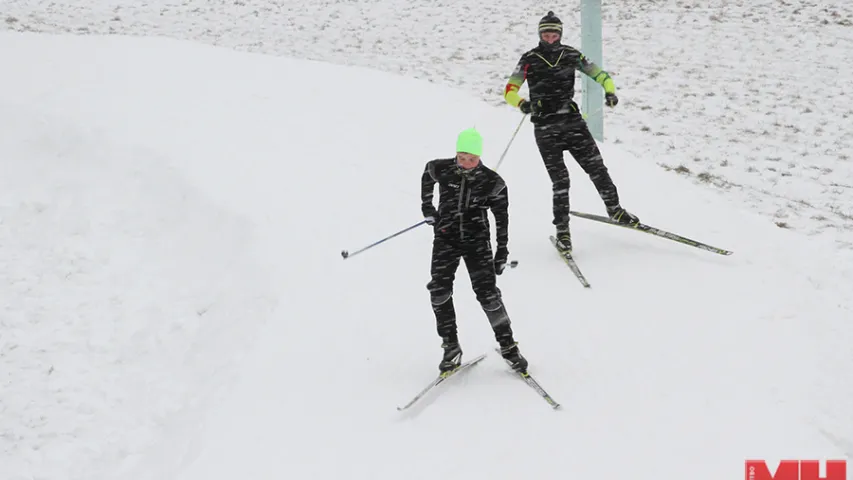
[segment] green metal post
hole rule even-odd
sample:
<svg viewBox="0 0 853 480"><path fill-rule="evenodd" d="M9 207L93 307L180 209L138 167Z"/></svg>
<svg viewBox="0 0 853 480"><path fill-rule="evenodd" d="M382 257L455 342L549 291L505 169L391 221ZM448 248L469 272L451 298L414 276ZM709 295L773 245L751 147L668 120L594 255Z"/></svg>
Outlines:
<svg viewBox="0 0 853 480"><path fill-rule="evenodd" d="M604 68L602 50L602 31L601 0L581 0L581 34L582 38L581 51L589 60ZM599 141L603 140L603 88L590 78L582 74L582 110L585 115L588 126L594 138Z"/></svg>

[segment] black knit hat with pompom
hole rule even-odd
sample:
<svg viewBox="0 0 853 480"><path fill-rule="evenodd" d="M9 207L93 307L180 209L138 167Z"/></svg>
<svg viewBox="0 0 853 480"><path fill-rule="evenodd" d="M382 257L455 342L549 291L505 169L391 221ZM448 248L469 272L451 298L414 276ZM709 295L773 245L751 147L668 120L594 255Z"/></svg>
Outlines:
<svg viewBox="0 0 853 480"><path fill-rule="evenodd" d="M540 35L545 32L554 32L562 34L562 29L563 29L561 20L555 15L553 11L549 11L539 22L538 31Z"/></svg>

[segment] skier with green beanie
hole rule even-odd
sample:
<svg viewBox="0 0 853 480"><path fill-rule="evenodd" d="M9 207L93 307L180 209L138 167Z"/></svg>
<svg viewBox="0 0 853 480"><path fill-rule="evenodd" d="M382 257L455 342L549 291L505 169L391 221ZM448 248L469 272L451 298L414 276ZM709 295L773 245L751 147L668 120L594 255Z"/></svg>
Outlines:
<svg viewBox="0 0 853 480"><path fill-rule="evenodd" d="M434 229L431 265L431 279L427 285L444 354L439 366L440 372L451 372L461 364L462 351L457 334L456 316L452 297L455 277L461 258L465 263L474 292L491 326L503 356L516 371L526 372L528 363L520 353L511 328L509 317L496 282L496 275L503 273L508 257L508 190L502 176L482 164L483 140L477 129L471 128L458 133L455 157L437 159L427 162L421 180L422 215ZM495 219L497 247L493 256L490 225L487 213L490 209ZM439 187L438 207L433 204L434 190L437 183Z"/></svg>

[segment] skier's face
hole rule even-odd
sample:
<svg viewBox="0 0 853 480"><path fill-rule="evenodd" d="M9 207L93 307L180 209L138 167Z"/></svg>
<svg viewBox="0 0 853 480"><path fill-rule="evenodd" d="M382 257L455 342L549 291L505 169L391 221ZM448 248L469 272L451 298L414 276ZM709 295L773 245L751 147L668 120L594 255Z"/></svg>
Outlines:
<svg viewBox="0 0 853 480"><path fill-rule="evenodd" d="M549 44L552 44L556 42L560 39L560 33L556 32L543 32L541 35L541 39L545 42Z"/></svg>
<svg viewBox="0 0 853 480"><path fill-rule="evenodd" d="M476 155L468 153L457 152L457 162L460 167L466 170L474 169L480 162L480 157Z"/></svg>

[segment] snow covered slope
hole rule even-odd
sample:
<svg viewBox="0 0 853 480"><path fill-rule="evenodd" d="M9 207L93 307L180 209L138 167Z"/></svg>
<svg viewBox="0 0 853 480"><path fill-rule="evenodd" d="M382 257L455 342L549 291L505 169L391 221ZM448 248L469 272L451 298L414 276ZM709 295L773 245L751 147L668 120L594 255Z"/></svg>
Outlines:
<svg viewBox="0 0 853 480"><path fill-rule="evenodd" d="M847 401L853 393L853 277L829 241L805 240L742 208L607 144L603 146L621 195L645 222L736 251L724 258L644 234L574 219L576 255L593 288L582 289L550 247L550 186L525 123L501 168L511 196L510 256L521 263L499 279L517 336L537 378L565 407L553 412L493 355L409 415L395 410L435 375L440 351L426 289L431 234L422 227L346 261L339 256L419 221L418 184L424 161L452 154L456 132L475 124L486 136L486 164L494 165L521 117L438 85L363 69L264 56L161 39L0 34L0 127L0 245L2 314L0 408L0 478L126 479L449 478L587 477L612 478L739 478L745 458L851 458L853 422ZM468 357L493 348L490 329L460 269L456 297L463 347ZM600 213L601 205L579 168L572 162L574 208ZM294 87L299 74L315 80Z"/></svg>
<svg viewBox="0 0 853 480"><path fill-rule="evenodd" d="M830 238L845 248L853 246L853 107L843 81L853 77L853 3L841 1L789 0L623 0L602 2L605 67L613 73L621 97L618 108L606 114L605 136L644 162L654 164L743 203L748 208L796 232ZM409 0L147 0L6 0L0 4L0 30L171 36L244 50L375 68L461 89L508 110L502 99L504 83L520 54L535 45L535 24L550 9L554 9L565 23L567 42L580 45L579 0L549 4L536 1L494 0L413 1ZM311 80L297 75L287 87L298 88Z"/></svg>
<svg viewBox="0 0 853 480"><path fill-rule="evenodd" d="M0 85L0 316L0 479L110 478L110 469L135 449L156 439L162 426L177 416L191 420L231 375L230 358L246 347L277 301L267 280L265 265L254 254L255 228L246 218L212 202L173 167L167 151L149 148L144 138L119 136L120 123L105 129L80 118L78 108L100 109L97 91L87 94L85 85L70 82L65 89L59 69L31 78L24 67L18 75L5 75ZM0 55L8 68L16 70L29 62L28 56L43 54L20 40L4 35ZM60 57L40 58L51 64ZM69 103L55 100L68 94Z"/></svg>

